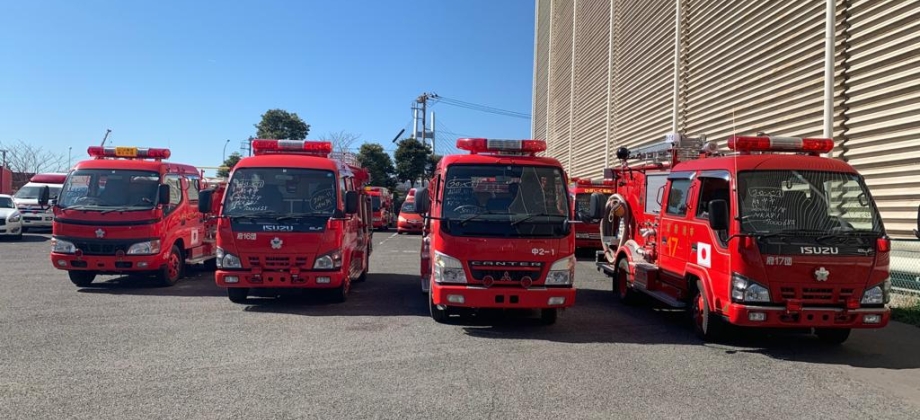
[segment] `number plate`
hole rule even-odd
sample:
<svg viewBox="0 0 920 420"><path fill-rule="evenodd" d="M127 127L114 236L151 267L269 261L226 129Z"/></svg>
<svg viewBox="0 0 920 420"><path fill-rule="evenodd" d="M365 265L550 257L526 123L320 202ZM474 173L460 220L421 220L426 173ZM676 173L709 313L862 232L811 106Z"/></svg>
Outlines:
<svg viewBox="0 0 920 420"><path fill-rule="evenodd" d="M137 157L137 147L115 147L115 155L118 157Z"/></svg>

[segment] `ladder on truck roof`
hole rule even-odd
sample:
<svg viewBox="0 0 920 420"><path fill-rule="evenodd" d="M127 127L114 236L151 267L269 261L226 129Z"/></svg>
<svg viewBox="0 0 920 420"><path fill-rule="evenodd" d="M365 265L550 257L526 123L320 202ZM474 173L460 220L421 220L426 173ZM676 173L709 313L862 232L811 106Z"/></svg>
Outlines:
<svg viewBox="0 0 920 420"><path fill-rule="evenodd" d="M705 154L704 145L707 145L705 134L698 137L690 137L680 133L670 133L665 136L664 141L657 143L637 148L633 150L627 150L628 154L627 160L636 160L649 164L655 164L670 163L672 166L678 162L698 159L703 152ZM622 159L620 151L618 152L618 156ZM712 151L716 153L717 149Z"/></svg>

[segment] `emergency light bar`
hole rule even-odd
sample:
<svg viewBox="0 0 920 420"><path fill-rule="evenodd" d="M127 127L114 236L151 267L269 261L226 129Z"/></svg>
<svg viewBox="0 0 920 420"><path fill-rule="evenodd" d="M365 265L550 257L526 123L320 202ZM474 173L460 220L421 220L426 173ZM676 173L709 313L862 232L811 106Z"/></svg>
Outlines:
<svg viewBox="0 0 920 420"><path fill-rule="evenodd" d="M761 136L756 137L740 136L731 136L728 141L728 147L732 150L741 152L764 151L773 151L804 152L814 155L830 152L834 146L834 140L826 138L809 138L787 137Z"/></svg>
<svg viewBox="0 0 920 420"><path fill-rule="evenodd" d="M168 159L171 155L170 150L161 148L143 148L120 146L111 147L95 146L90 146L87 151L90 156L97 159L112 158L143 159Z"/></svg>
<svg viewBox="0 0 920 420"><path fill-rule="evenodd" d="M546 143L542 140L509 140L476 138L459 138L456 143L456 148L462 150L467 150L473 154L485 152L495 152L500 153L507 152L534 153L546 151Z"/></svg>
<svg viewBox="0 0 920 420"><path fill-rule="evenodd" d="M332 144L329 142L316 141L294 140L256 139L252 141L252 150L255 155L276 154L295 154L324 157L328 157L332 150Z"/></svg>

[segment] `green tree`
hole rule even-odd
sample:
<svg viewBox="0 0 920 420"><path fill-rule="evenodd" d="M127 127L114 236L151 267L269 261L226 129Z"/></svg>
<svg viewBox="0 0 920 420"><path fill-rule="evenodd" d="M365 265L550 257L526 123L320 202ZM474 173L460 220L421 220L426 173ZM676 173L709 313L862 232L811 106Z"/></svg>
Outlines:
<svg viewBox="0 0 920 420"><path fill-rule="evenodd" d="M400 141L395 152L396 170L397 176L400 181L406 181L410 182L410 186L414 187L416 180L424 175L429 165L429 157L431 154L431 150L429 146L413 138L409 138Z"/></svg>
<svg viewBox="0 0 920 420"><path fill-rule="evenodd" d="M426 167L426 172L429 176L433 176L434 172L442 157L441 155L431 154L428 158L427 169Z"/></svg>
<svg viewBox="0 0 920 420"><path fill-rule="evenodd" d="M217 177L228 177L230 170L241 160L241 156L238 152L234 152L229 156L228 156L221 166L226 168L222 168L217 171Z"/></svg>
<svg viewBox="0 0 920 420"><path fill-rule="evenodd" d="M296 113L290 113L284 110L278 109L269 109L262 117L261 121L254 126L257 128L257 138L266 139L284 139L301 140L305 139L309 132L310 125L305 123Z"/></svg>
<svg viewBox="0 0 920 420"><path fill-rule="evenodd" d="M396 182L393 178L395 174L395 168L391 158L380 144L372 143L366 143L361 145L358 152L357 157L362 166L370 173L372 185L384 186L392 190L395 190Z"/></svg>

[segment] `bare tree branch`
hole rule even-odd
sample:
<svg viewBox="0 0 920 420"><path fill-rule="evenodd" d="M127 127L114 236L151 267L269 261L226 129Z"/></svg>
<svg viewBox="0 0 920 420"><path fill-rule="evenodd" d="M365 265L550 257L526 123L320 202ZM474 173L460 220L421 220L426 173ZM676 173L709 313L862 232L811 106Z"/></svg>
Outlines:
<svg viewBox="0 0 920 420"><path fill-rule="evenodd" d="M17 173L33 174L47 172L65 172L69 169L66 155L45 149L41 147L19 140L14 143L5 144L0 142L0 149L7 149L7 163L10 171Z"/></svg>
<svg viewBox="0 0 920 420"><path fill-rule="evenodd" d="M334 152L343 154L349 152L353 154L357 153L356 147L354 146L360 136L343 130L343 131L325 134L325 140L331 142L333 147Z"/></svg>

